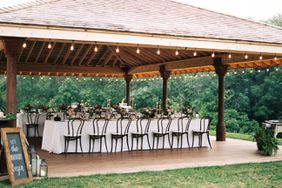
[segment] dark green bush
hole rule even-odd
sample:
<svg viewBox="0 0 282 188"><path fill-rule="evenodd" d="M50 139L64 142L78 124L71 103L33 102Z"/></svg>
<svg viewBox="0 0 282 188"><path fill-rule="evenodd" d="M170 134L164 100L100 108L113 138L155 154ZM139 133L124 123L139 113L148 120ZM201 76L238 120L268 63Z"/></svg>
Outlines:
<svg viewBox="0 0 282 188"><path fill-rule="evenodd" d="M270 129L259 128L256 132L254 136L254 140L255 139L257 143L258 151L264 155L269 156L276 154L277 150L279 149L278 147L278 143L276 139L275 139L273 135L273 131Z"/></svg>

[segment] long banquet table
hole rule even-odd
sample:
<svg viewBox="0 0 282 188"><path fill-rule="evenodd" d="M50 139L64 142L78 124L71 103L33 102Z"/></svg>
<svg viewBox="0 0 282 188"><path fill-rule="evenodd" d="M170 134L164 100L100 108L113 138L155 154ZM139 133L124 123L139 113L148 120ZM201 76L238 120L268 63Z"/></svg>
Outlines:
<svg viewBox="0 0 282 188"><path fill-rule="evenodd" d="M45 122L42 141L42 150L45 150L51 153L60 154L64 152L64 135L67 134L67 121L60 121L46 120ZM92 121L85 121L82 133L82 142L83 152L88 152L89 148L89 133L93 133ZM111 120L108 125L106 138L107 142L108 151L110 152L111 144L110 139L111 133L114 133L116 126L116 120ZM189 139L190 147L192 144L192 130L199 130L200 119L193 119L190 125ZM157 131L157 120L152 120L150 127L150 132L149 136L151 147L153 139L151 131ZM133 120L130 127L129 132L133 132L136 131L136 120ZM70 142L69 145L68 152L75 152L75 142ZM171 130L177 130L177 119L173 119L171 126ZM207 136L203 136L202 146L208 146ZM145 150L149 149L146 138L144 138L143 147L144 151ZM186 136L183 136L183 147L188 147L187 142ZM95 146L94 151L99 151L99 142L95 142ZM165 148L170 148L169 146L167 136L165 139ZM198 138L195 138L194 143L194 147L198 147ZM104 146L104 140L102 146L102 152L106 152L106 148ZM123 150L127 151L126 141L122 143L124 144ZM131 148L131 134L129 134L129 145ZM176 147L177 140L178 139L174 138L174 147ZM120 151L120 142L119 140L117 151ZM162 140L160 140L159 148L162 148ZM134 140L133 148L136 148L136 140ZM80 152L79 146L77 151ZM155 149L156 147L156 141L155 143ZM140 150L140 144L139 147Z"/></svg>

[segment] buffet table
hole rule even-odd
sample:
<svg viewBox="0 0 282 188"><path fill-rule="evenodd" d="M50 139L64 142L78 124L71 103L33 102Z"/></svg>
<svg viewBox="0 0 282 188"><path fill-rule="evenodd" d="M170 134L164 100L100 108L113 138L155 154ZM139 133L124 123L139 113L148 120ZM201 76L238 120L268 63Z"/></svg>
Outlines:
<svg viewBox="0 0 282 188"><path fill-rule="evenodd" d="M68 121L60 121L46 120L45 122L42 141L42 150L45 150L51 153L60 154L64 152L64 135L67 134L68 127L67 125ZM88 152L89 148L89 133L93 133L92 121L85 121L85 123L82 132L82 142L83 152ZM111 145L110 146L111 141L110 139L111 133L115 133L116 124L116 120L111 120L108 125L106 138L107 142L108 151L110 151ZM192 141L192 130L199 130L200 119L193 119L190 125L189 142L191 147ZM152 120L150 127L150 132L149 136L151 147L153 139L151 131L157 131L157 120ZM68 152L75 152L75 142L70 142L69 145ZM129 132L136 131L136 122L137 121L133 120L130 127ZM173 119L171 126L171 130L177 130L177 119ZM208 146L207 136L203 136L202 146ZM149 149L146 139L144 137L143 148L144 150ZM183 136L183 147L188 147L187 144L186 136ZM94 151L99 151L99 142L96 142ZM170 148L168 141L166 136L165 141L165 148ZM198 139L195 139L194 147L198 147ZM103 141L102 146L102 152L106 152ZM125 152L127 149L126 142L122 142L125 144L123 148ZM131 148L131 134L129 134L129 144ZM117 151L120 151L120 142L119 140L118 145ZM162 147L162 139L160 141L159 149ZM134 140L134 144L133 148L137 147L136 146L136 140ZM176 145L176 139L174 139L174 148ZM80 149L77 150L80 152Z"/></svg>

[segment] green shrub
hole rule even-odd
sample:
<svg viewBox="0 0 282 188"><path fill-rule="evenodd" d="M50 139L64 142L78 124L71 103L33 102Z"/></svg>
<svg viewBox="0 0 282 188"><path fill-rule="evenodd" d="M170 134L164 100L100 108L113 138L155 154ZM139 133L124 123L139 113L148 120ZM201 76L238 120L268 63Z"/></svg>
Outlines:
<svg viewBox="0 0 282 188"><path fill-rule="evenodd" d="M273 133L274 132L270 129L259 128L256 132L254 136L254 140L255 139L257 143L258 151L264 155L269 156L270 156L277 153L278 147L278 141L274 138Z"/></svg>

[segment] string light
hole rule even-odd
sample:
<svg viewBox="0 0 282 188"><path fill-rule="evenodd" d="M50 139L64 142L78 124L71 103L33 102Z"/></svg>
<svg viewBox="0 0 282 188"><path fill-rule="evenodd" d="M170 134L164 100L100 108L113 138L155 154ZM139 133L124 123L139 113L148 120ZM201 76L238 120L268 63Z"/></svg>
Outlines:
<svg viewBox="0 0 282 188"><path fill-rule="evenodd" d="M197 56L197 52L195 50L193 54L194 57Z"/></svg>
<svg viewBox="0 0 282 188"><path fill-rule="evenodd" d="M274 69L277 71L280 69L276 68Z"/></svg>
<svg viewBox="0 0 282 188"><path fill-rule="evenodd" d="M258 70L259 74L261 71L262 70Z"/></svg>
<svg viewBox="0 0 282 188"><path fill-rule="evenodd" d="M95 45L94 50L95 54L96 53L98 52L98 48L97 45Z"/></svg>
<svg viewBox="0 0 282 188"><path fill-rule="evenodd" d="M160 49L158 49L157 52L158 55L160 55Z"/></svg>
<svg viewBox="0 0 282 188"><path fill-rule="evenodd" d="M269 69L267 67L266 71L269 72Z"/></svg>
<svg viewBox="0 0 282 188"><path fill-rule="evenodd" d="M49 77L49 81L50 80L53 78Z"/></svg>
<svg viewBox="0 0 282 188"><path fill-rule="evenodd" d="M49 43L47 47L49 48L47 49L51 49L52 47L51 43Z"/></svg>
<svg viewBox="0 0 282 188"><path fill-rule="evenodd" d="M261 54L259 58L261 61L263 58Z"/></svg>
<svg viewBox="0 0 282 188"><path fill-rule="evenodd" d="M27 43L25 41L22 45L23 48L26 48L27 47Z"/></svg>
<svg viewBox="0 0 282 188"><path fill-rule="evenodd" d="M215 53L213 52L211 56L213 59L215 57Z"/></svg>
<svg viewBox="0 0 282 188"><path fill-rule="evenodd" d="M31 78L34 79L34 77Z"/></svg>
<svg viewBox="0 0 282 188"><path fill-rule="evenodd" d="M232 57L231 53L229 53L228 58L231 59Z"/></svg>
<svg viewBox="0 0 282 188"><path fill-rule="evenodd" d="M119 47L116 47L116 53L119 53L120 52Z"/></svg>
<svg viewBox="0 0 282 188"><path fill-rule="evenodd" d="M247 61L248 57L248 54L245 54L245 58Z"/></svg>
<svg viewBox="0 0 282 188"><path fill-rule="evenodd" d="M177 56L179 55L179 51L177 49L175 52L176 57Z"/></svg>
<svg viewBox="0 0 282 188"><path fill-rule="evenodd" d="M140 54L140 50L139 47L137 47L136 52L138 54Z"/></svg>
<svg viewBox="0 0 282 188"><path fill-rule="evenodd" d="M74 49L74 45L73 44L70 46L70 50L73 51Z"/></svg>
<svg viewBox="0 0 282 188"><path fill-rule="evenodd" d="M275 55L274 60L277 61L277 57Z"/></svg>

